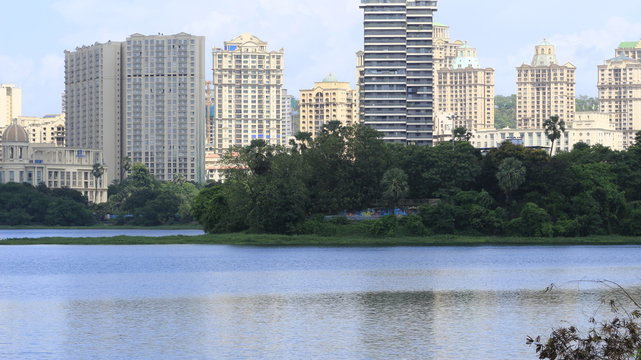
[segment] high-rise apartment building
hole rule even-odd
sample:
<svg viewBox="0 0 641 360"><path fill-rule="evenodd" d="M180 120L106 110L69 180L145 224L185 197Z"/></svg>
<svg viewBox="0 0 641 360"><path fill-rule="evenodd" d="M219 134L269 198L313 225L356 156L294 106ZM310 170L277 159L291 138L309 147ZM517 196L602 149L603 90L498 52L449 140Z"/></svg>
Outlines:
<svg viewBox="0 0 641 360"><path fill-rule="evenodd" d="M545 41L535 47L535 54L531 64L524 64L517 68L517 102L516 106L517 128L522 129L532 129L542 128L544 121L555 115L567 123L573 121L576 108L575 101L576 93L575 66L569 63L562 65L557 64L554 46Z"/></svg>
<svg viewBox="0 0 641 360"><path fill-rule="evenodd" d="M440 114L449 114L445 116L440 116L439 119L449 118L453 127L464 127L470 130L475 131L494 128L494 68L481 68L477 56L476 49L464 44L457 48L455 58L450 66L436 71L437 77L436 81L435 96L436 111Z"/></svg>
<svg viewBox="0 0 641 360"><path fill-rule="evenodd" d="M22 107L22 90L11 84L0 84L0 128L4 128L10 125L13 119L21 115Z"/></svg>
<svg viewBox="0 0 641 360"><path fill-rule="evenodd" d="M616 57L608 60L602 65L598 65L598 96L600 111L604 113L609 113L613 124L617 130L623 131L623 146L627 147L635 143L634 134L641 129L641 57L638 61L625 55L619 55ZM621 47L616 52L618 55Z"/></svg>
<svg viewBox="0 0 641 360"><path fill-rule="evenodd" d="M287 141L295 135L295 127L293 115L293 105L294 99L293 95L288 94L286 89L283 89L282 92L282 107L281 105L283 124L282 131L282 135Z"/></svg>
<svg viewBox="0 0 641 360"><path fill-rule="evenodd" d="M144 164L155 177L161 180L171 180L179 175L190 181L205 182L204 159L205 135L205 78L204 55L205 37L183 33L172 35L155 35L147 36L139 34L130 35L123 46L123 56L126 66L123 70L123 155L128 156L132 162Z"/></svg>
<svg viewBox="0 0 641 360"><path fill-rule="evenodd" d="M300 118L298 127L301 132L310 132L314 138L321 132L323 125L330 121L339 121L346 126L351 126L358 123L358 94L356 90L351 89L349 82L340 82L331 74L319 82L315 82L314 88L306 90L300 90Z"/></svg>
<svg viewBox="0 0 641 360"><path fill-rule="evenodd" d="M213 150L220 154L234 145L247 146L252 140L261 139L273 145L287 145L288 137L283 133L286 127L284 123L282 107L283 93L284 50L268 51L268 43L247 32L225 43L223 48L213 48L213 76L215 112L212 128L213 137L211 141Z"/></svg>
<svg viewBox="0 0 641 360"><path fill-rule="evenodd" d="M615 52L617 54L614 56L622 56L632 58L632 59L641 61L641 41L637 42L621 42Z"/></svg>
<svg viewBox="0 0 641 360"><path fill-rule="evenodd" d="M454 60L458 55L457 49L465 44L462 40L451 41L450 37L449 26L439 23L434 23L433 30L434 28L434 48L433 52L434 64L434 69L437 71L441 69L448 69L453 68Z"/></svg>
<svg viewBox="0 0 641 360"><path fill-rule="evenodd" d="M364 11L364 27L363 84L360 91L363 119L365 124L381 132L385 141L409 144L432 145L433 119L433 14L436 10L437 1L409 0L361 0L361 7Z"/></svg>
<svg viewBox="0 0 641 360"><path fill-rule="evenodd" d="M121 150L121 97L122 93L121 80L122 59L121 54L122 42L99 43L89 46L78 47L75 51L65 51L65 80L66 142L67 146L82 148L100 149L107 169L109 179L120 179L120 173L122 157Z"/></svg>
<svg viewBox="0 0 641 360"><path fill-rule="evenodd" d="M156 178L169 181L179 174L189 181L204 182L205 91L204 74L204 38L182 33L174 35L132 35L123 42L111 42L78 48L72 52L66 52L65 76L66 80L65 103L67 114L67 146L101 149L112 179L118 179L123 176L121 167L122 159L127 156L132 162L144 164Z"/></svg>

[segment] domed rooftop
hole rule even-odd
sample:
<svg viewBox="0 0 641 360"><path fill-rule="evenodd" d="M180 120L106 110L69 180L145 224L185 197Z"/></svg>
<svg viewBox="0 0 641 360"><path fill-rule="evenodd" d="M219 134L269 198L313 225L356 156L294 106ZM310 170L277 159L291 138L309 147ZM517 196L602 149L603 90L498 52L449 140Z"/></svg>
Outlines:
<svg viewBox="0 0 641 360"><path fill-rule="evenodd" d="M7 142L28 143L29 141L28 134L24 127L20 126L15 120L4 130L2 140L3 142Z"/></svg>
<svg viewBox="0 0 641 360"><path fill-rule="evenodd" d="M613 58L608 61L615 62L632 61L634 61L635 60L631 58L623 55L619 55L619 56Z"/></svg>
<svg viewBox="0 0 641 360"><path fill-rule="evenodd" d="M322 82L338 82L337 78L332 74L330 73L329 75L322 80Z"/></svg>

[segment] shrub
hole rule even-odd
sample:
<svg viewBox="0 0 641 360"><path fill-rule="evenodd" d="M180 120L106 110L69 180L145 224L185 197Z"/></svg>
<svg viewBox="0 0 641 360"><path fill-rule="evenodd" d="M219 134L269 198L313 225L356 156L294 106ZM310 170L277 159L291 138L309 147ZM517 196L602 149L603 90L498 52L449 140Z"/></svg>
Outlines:
<svg viewBox="0 0 641 360"><path fill-rule="evenodd" d="M372 221L368 229L369 234L378 237L391 237L395 236L398 225L397 218L393 215L389 215L373 221Z"/></svg>
<svg viewBox="0 0 641 360"><path fill-rule="evenodd" d="M401 231L406 235L413 236L423 236L428 235L429 231L423 223L421 218L417 215L410 215L400 219L399 223L401 227Z"/></svg>

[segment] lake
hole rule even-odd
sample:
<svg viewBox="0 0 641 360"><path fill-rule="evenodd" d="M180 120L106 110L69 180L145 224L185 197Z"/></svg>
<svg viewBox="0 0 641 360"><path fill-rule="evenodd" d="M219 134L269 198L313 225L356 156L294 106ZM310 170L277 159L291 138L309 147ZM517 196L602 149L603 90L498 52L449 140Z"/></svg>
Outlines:
<svg viewBox="0 0 641 360"><path fill-rule="evenodd" d="M585 324L588 317L608 318L613 316L599 301L607 295L599 285L575 280L610 279L618 282L640 297L641 246L564 247L286 248L263 248L210 245L95 246L0 246L0 359L535 359L534 351L525 344L526 335L548 335L552 327L570 323ZM558 284L558 291L543 292L550 283Z"/></svg>
<svg viewBox="0 0 641 360"><path fill-rule="evenodd" d="M149 228L151 229L0 229L0 240L4 239L19 238L32 238L55 237L79 238L84 237L103 237L126 236L140 236L155 237L179 235L184 235L188 236L205 234L203 230L191 229L181 229L177 230L157 229Z"/></svg>

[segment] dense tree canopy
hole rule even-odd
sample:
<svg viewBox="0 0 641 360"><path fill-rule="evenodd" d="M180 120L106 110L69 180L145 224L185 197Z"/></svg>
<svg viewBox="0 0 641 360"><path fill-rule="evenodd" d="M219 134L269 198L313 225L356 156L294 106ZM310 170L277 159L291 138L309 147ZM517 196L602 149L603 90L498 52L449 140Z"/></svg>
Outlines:
<svg viewBox="0 0 641 360"><path fill-rule="evenodd" d="M447 233L538 236L581 236L591 234L641 234L641 146L636 145L625 151L616 152L599 145L577 144L571 152L562 152L552 157L543 150L530 149L507 142L483 155L462 137L457 141L426 147L383 143L377 132L362 125L351 127L330 121L316 138L312 139L306 134L299 134L294 142L297 146L287 149L269 145L260 140L244 148L234 148L227 158L230 168L225 182L211 186L200 193L193 205L193 213L207 231L220 232L247 230L258 232L287 233L316 231L323 232L322 223L302 225L324 216L376 207L395 207L403 203L421 205L416 216L402 222L402 226L392 226L389 219L370 233L389 235L400 231L406 234ZM399 230L409 223L413 230Z"/></svg>

